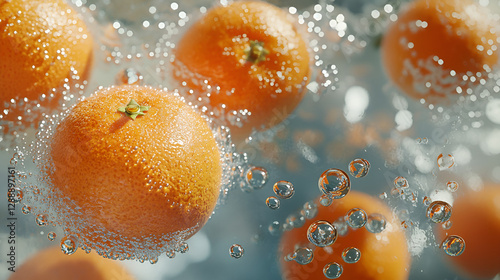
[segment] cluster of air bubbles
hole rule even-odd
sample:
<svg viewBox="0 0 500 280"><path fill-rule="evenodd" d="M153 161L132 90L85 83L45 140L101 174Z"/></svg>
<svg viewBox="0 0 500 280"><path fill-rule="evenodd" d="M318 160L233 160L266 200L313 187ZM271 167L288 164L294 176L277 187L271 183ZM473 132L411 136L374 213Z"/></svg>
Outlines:
<svg viewBox="0 0 500 280"><path fill-rule="evenodd" d="M450 256L458 256L462 254L464 252L465 248L465 241L462 237L454 235L450 235L442 242L441 247L446 254Z"/></svg>
<svg viewBox="0 0 500 280"><path fill-rule="evenodd" d="M345 197L349 192L351 187L349 178L347 174L343 171L339 169L332 168L323 172L320 177L318 182L318 186L320 190L323 194L331 196L334 199L339 199Z"/></svg>
<svg viewBox="0 0 500 280"><path fill-rule="evenodd" d="M335 279L339 278L342 274L343 273L343 269L342 265L336 262L333 262L326 264L323 269L323 273L327 279Z"/></svg>
<svg viewBox="0 0 500 280"><path fill-rule="evenodd" d="M358 208L353 208L347 212L345 219L347 223L351 228L356 229L361 228L366 224L367 220L367 216L366 212L362 209Z"/></svg>
<svg viewBox="0 0 500 280"><path fill-rule="evenodd" d="M337 231L335 226L326 221L320 220L312 223L309 227L307 231L307 237L310 242L316 246L320 247L324 247L329 246L335 242L337 238Z"/></svg>
<svg viewBox="0 0 500 280"><path fill-rule="evenodd" d="M428 206L426 214L427 216L432 222L437 223L442 223L447 221L450 219L452 212L452 208L447 202L441 201L434 201Z"/></svg>
<svg viewBox="0 0 500 280"><path fill-rule="evenodd" d="M261 167L252 166L247 170L246 175L246 182L254 189L261 189L267 183L269 175L268 174L267 170Z"/></svg>
<svg viewBox="0 0 500 280"><path fill-rule="evenodd" d="M367 160L359 158L358 158L356 159L355 159L350 162L348 167L350 175L356 178L360 178L366 176L368 173L370 168L370 164Z"/></svg>
<svg viewBox="0 0 500 280"><path fill-rule="evenodd" d="M241 258L243 256L244 252L244 250L242 246L238 244L234 244L230 247L229 252L231 257L237 259Z"/></svg>
<svg viewBox="0 0 500 280"><path fill-rule="evenodd" d="M341 255L344 262L351 264L359 261L361 257L361 253L360 250L354 247L348 247L343 250Z"/></svg>

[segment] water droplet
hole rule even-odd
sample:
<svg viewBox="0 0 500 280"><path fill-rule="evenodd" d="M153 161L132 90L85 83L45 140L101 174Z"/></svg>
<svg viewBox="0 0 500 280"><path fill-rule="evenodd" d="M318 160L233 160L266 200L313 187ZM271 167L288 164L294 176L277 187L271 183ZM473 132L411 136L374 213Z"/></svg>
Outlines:
<svg viewBox="0 0 500 280"><path fill-rule="evenodd" d="M17 204L17 203L21 202L21 201L23 197L23 192L20 188L16 187L15 187L8 189L8 201L11 203Z"/></svg>
<svg viewBox="0 0 500 280"><path fill-rule="evenodd" d="M343 268L340 264L335 262L331 262L331 263L326 264L324 268L323 267L323 272L326 278L331 279L335 279L339 278L342 274L343 272Z"/></svg>
<svg viewBox="0 0 500 280"><path fill-rule="evenodd" d="M318 210L317 205L313 202L306 202L303 206L303 208L300 213L307 219L313 219L317 214Z"/></svg>
<svg viewBox="0 0 500 280"><path fill-rule="evenodd" d="M46 226L48 222L48 216L44 214L39 214L38 216L37 214L36 221L37 225L42 226Z"/></svg>
<svg viewBox="0 0 500 280"><path fill-rule="evenodd" d="M246 176L246 180L249 185L254 189L260 189L267 183L268 179L268 174L267 170L261 167L257 167L253 166L247 171Z"/></svg>
<svg viewBox="0 0 500 280"><path fill-rule="evenodd" d="M350 263L350 264L358 262L360 260L361 254L360 250L354 247L348 247L344 249L342 253L342 258L346 263Z"/></svg>
<svg viewBox="0 0 500 280"><path fill-rule="evenodd" d="M229 252L231 257L238 259L242 257L244 253L244 250L242 246L238 244L233 244L230 248Z"/></svg>
<svg viewBox="0 0 500 280"><path fill-rule="evenodd" d="M21 210L23 214L25 214L26 215L31 213L31 207L27 205L24 205Z"/></svg>
<svg viewBox="0 0 500 280"><path fill-rule="evenodd" d="M127 68L117 74L116 79L117 84L124 85L139 85L142 83L143 77L136 69L132 68Z"/></svg>
<svg viewBox="0 0 500 280"><path fill-rule="evenodd" d="M187 243L185 242L181 242L179 245L179 249L178 251L183 254L188 252L189 251L189 247Z"/></svg>
<svg viewBox="0 0 500 280"><path fill-rule="evenodd" d="M334 199L338 199L342 198L347 195L350 190L350 180L348 176L343 170L337 169L332 168L327 170L321 174L318 182L318 186L322 193L330 196Z"/></svg>
<svg viewBox="0 0 500 280"><path fill-rule="evenodd" d="M428 206L427 211L427 216L432 222L437 223L442 223L447 221L450 219L452 212L452 207L447 203L443 201L434 201Z"/></svg>
<svg viewBox="0 0 500 280"><path fill-rule="evenodd" d="M459 236L454 235L450 235L442 242L441 246L445 253L450 256L458 256L462 254L464 252L465 248L465 242L463 238Z"/></svg>
<svg viewBox="0 0 500 280"><path fill-rule="evenodd" d="M409 188L409 184L406 178L400 176L396 178L395 177L394 183L395 187L397 190L401 190L404 189Z"/></svg>
<svg viewBox="0 0 500 280"><path fill-rule="evenodd" d="M280 223L278 221L274 221L268 226L268 230L271 235L275 236L279 235L280 231Z"/></svg>
<svg viewBox="0 0 500 280"><path fill-rule="evenodd" d="M440 154L437 159L438 166L441 171L452 167L454 164L454 157L450 154L446 155Z"/></svg>
<svg viewBox="0 0 500 280"><path fill-rule="evenodd" d="M326 207L330 206L332 204L333 200L329 195L323 194L320 198L320 204Z"/></svg>
<svg viewBox="0 0 500 280"><path fill-rule="evenodd" d="M70 236L66 236L61 239L61 249L64 254L69 255L75 253L78 248L78 241L76 237L69 235Z"/></svg>
<svg viewBox="0 0 500 280"><path fill-rule="evenodd" d="M156 264L158 262L158 258L157 257L149 259L150 264Z"/></svg>
<svg viewBox="0 0 500 280"><path fill-rule="evenodd" d="M333 225L326 221L321 220L315 222L310 225L307 231L307 237L310 242L316 246L321 247L329 246L335 242L337 238L337 230Z"/></svg>
<svg viewBox="0 0 500 280"><path fill-rule="evenodd" d="M50 231L47 235L48 240L50 241L54 241L57 235L56 234L56 233L51 231L51 233Z"/></svg>
<svg viewBox="0 0 500 280"><path fill-rule="evenodd" d="M269 208L274 210L279 208L280 206L280 200L277 198L273 196L271 196L266 199L266 204Z"/></svg>
<svg viewBox="0 0 500 280"><path fill-rule="evenodd" d="M350 210L349 210L346 216L346 221L347 223L350 227L355 229L363 227L366 224L367 220L367 215L365 211L359 208L354 208Z"/></svg>
<svg viewBox="0 0 500 280"><path fill-rule="evenodd" d="M313 250L308 248L302 247L303 248L299 248L296 250L295 251L291 257L294 260L298 263L302 265L305 265L311 263L314 257L313 252Z"/></svg>
<svg viewBox="0 0 500 280"><path fill-rule="evenodd" d="M278 181L278 182L274 184L273 189L276 195L283 199L288 199L292 197L294 193L294 189L293 184L287 181L281 180L283 181Z"/></svg>
<svg viewBox="0 0 500 280"><path fill-rule="evenodd" d="M360 178L366 176L368 173L370 168L370 164L367 160L359 158L357 158L350 162L349 167L349 173L356 178Z"/></svg>
<svg viewBox="0 0 500 280"><path fill-rule="evenodd" d="M348 233L348 226L345 220L345 217L339 217L336 221L332 223L335 227L339 236L346 236Z"/></svg>
<svg viewBox="0 0 500 280"><path fill-rule="evenodd" d="M170 250L166 252L166 256L171 259L175 258L176 254L177 253L173 250Z"/></svg>
<svg viewBox="0 0 500 280"><path fill-rule="evenodd" d="M365 226L368 231L372 233L379 233L383 231L386 227L386 220L384 216L380 214L376 213L374 213L369 215L367 221L366 226Z"/></svg>
<svg viewBox="0 0 500 280"><path fill-rule="evenodd" d="M455 181L450 181L448 182L447 183L447 189L452 192L456 192L458 190L459 186L459 184Z"/></svg>

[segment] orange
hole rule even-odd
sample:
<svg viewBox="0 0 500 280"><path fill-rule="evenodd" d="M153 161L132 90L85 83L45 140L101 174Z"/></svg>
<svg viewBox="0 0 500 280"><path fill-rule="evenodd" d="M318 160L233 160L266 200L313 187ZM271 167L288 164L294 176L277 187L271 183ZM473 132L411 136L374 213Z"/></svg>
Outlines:
<svg viewBox="0 0 500 280"><path fill-rule="evenodd" d="M65 79L74 80L78 75L82 80L87 76L92 56L93 40L84 23L76 12L62 0L12 0L0 2L0 52L3 56L0 60L0 105L4 106L6 102L10 103L11 99L22 101L25 97L30 101L38 101L41 105L55 108L60 100L62 89L60 89L65 83ZM21 110L10 112L3 118L11 121L16 120L18 115L25 113ZM43 93L47 96L42 103L40 99ZM50 94L55 94L54 98L48 98Z"/></svg>
<svg viewBox="0 0 500 280"><path fill-rule="evenodd" d="M285 232L281 238L279 255L281 255L281 269L284 280L299 279L303 280L310 279L327 279L322 272L325 265L331 262L337 262L343 266L343 272L339 279L352 280L374 279L385 280L408 279L410 264L410 258L404 233L397 219L393 217L391 209L382 202L366 194L354 191L350 191L344 198L336 200L329 206L325 207L318 204L318 213L315 218L306 222L304 226ZM367 231L365 227L356 230L350 229L346 236L339 236L333 244L327 247L314 247L314 258L312 262L306 265L302 265L294 261L285 261L284 257L294 252L296 245L312 248L307 238L308 227L315 221L322 220L332 223L341 217L345 216L347 212L354 208L362 208L368 215L376 213L383 215L387 222L386 228L380 233L372 233ZM348 247L354 247L360 250L361 256L358 262L353 264L348 264L344 262L341 256L343 250Z"/></svg>
<svg viewBox="0 0 500 280"><path fill-rule="evenodd" d="M178 43L175 50L174 77L194 90L196 96L205 97L210 94L208 104L222 113L219 117L232 131L232 135L237 141L249 136L252 130L264 130L279 124L296 108L305 93L305 86L310 75L308 50L305 42L287 13L277 7L264 2L251 2L237 1L224 6L217 6L210 10L198 21L191 26ZM204 79L213 87L211 91L204 87ZM220 86L220 93L213 89Z"/></svg>
<svg viewBox="0 0 500 280"><path fill-rule="evenodd" d="M494 34L497 23L493 16L485 9L472 0L417 0L412 2L403 10L399 14L397 20L388 27L382 41L381 52L383 65L388 76L399 89L415 99L423 98L433 101L441 101L448 96L456 94L457 90L465 94L467 87L478 83L480 79L486 79L487 73L498 63L497 38L498 34ZM467 81L462 78L467 75Z"/></svg>
<svg viewBox="0 0 500 280"><path fill-rule="evenodd" d="M458 269L474 277L484 279L492 279L496 274L500 273L500 241L498 237L500 236L500 185L490 185L479 191L468 191L454 201L452 210L451 223L449 230L444 230L440 224L437 228L438 242L445 239L447 235L457 235L463 238L465 242L465 251L459 256L452 257L446 256L450 261L455 264Z"/></svg>
<svg viewBox="0 0 500 280"><path fill-rule="evenodd" d="M149 87L128 85L102 89L87 99L77 104L59 124L49 143L49 163L44 170L50 179L50 184L59 199L68 199L72 202L63 205L82 215L78 218L69 212L66 226L71 228L76 219L84 219L87 224L80 224L70 230L91 248L109 249L119 251L133 250L137 244L128 242L149 239L161 249L162 245L153 241L169 241L177 238L178 231L187 231L182 239L187 239L201 228L212 214L218 197L222 172L219 150L212 131L203 117L171 93ZM128 110L137 109L140 114L132 118L120 111L133 99L142 107L130 106Z"/></svg>
<svg viewBox="0 0 500 280"><path fill-rule="evenodd" d="M93 252L88 254L80 250L69 256L64 254L59 247L49 247L38 252L27 260L12 273L8 280L24 280L28 279L47 280L64 280L68 279L77 280L87 280L91 279L98 280L130 280L134 279L122 266L115 261L104 259Z"/></svg>

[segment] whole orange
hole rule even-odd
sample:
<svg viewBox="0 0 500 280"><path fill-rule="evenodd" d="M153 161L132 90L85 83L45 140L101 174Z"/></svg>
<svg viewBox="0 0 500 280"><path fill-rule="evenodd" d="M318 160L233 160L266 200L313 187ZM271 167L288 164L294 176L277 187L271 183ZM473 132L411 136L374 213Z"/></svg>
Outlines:
<svg viewBox="0 0 500 280"><path fill-rule="evenodd" d="M168 92L144 86L127 86L103 88L87 99L77 104L58 125L49 143L49 154L48 163L43 170L48 176L50 185L59 202L65 199L71 202L62 204L60 211L67 213L66 226L89 247L118 252L129 252L145 239L149 239L157 248L162 249L162 242L178 239L180 232L185 231L180 239L186 239L201 229L213 212L218 197L222 172L219 150L212 131L204 118L176 96ZM128 105L134 99L140 106L142 113L133 119L126 113L117 110Z"/></svg>
<svg viewBox="0 0 500 280"><path fill-rule="evenodd" d="M327 279L322 272L325 265L331 262L337 262L343 266L343 272L339 279L353 280L374 279L387 280L408 279L411 259L408 250L405 235L397 219L393 217L391 210L382 202L364 193L352 191L343 198L336 200L328 207L318 206L318 213L315 218L306 222L304 226L285 232L281 239L279 250L279 256L281 256L281 268L283 279L299 279L303 280L310 279ZM307 230L312 223L319 220L327 221L331 223L344 216L353 208L362 208L368 215L376 213L383 215L387 222L386 227L381 233L371 233L365 227L354 230L350 229L347 235L338 237L334 243L327 247L313 247L314 258L310 264L302 265L294 261L285 261L284 257L294 252L296 245L303 246L310 244L307 238ZM354 247L360 250L361 256L358 262L351 264L345 263L341 256L343 250L348 247Z"/></svg>
<svg viewBox="0 0 500 280"><path fill-rule="evenodd" d="M424 98L432 101L441 101L448 96L458 93L464 92L470 86L476 84L482 79L487 79L487 73L498 63L497 36L495 30L497 23L489 12L473 0L416 0L411 2L398 15L398 19L388 27L384 35L381 48L382 60L386 73L395 85L405 93L414 98Z"/></svg>
<svg viewBox="0 0 500 280"><path fill-rule="evenodd" d="M20 265L16 270L9 278L9 280L25 280L29 279L46 280L64 280L68 279L77 280L87 280L91 279L100 280L130 280L134 279L127 270L115 261L102 258L94 252L88 254L80 250L69 256L64 254L59 247L49 247L38 252Z"/></svg>
<svg viewBox="0 0 500 280"><path fill-rule="evenodd" d="M438 236L441 240L445 239L446 235L457 235L463 238L465 242L465 250L461 255L452 257L447 257L449 261L455 264L458 269L474 277L484 279L492 279L496 274L500 273L500 241L498 237L500 234L500 185L490 185L479 191L467 191L454 201L452 211L451 222L451 226L448 230L444 230L441 225L437 227Z"/></svg>
<svg viewBox="0 0 500 280"><path fill-rule="evenodd" d="M12 0L0 2L0 52L3 56L0 60L0 103L3 107L13 99L18 102L26 100L37 102L43 106L54 108L58 103L62 94L62 87L65 83L69 84L78 77L82 80L87 77L92 58L93 40L86 26L77 13L64 0ZM18 115L22 115L26 112L13 110L2 117L11 121L17 120ZM37 124L38 118L33 118L33 124ZM48 97L40 99L43 94ZM23 118L30 119L30 115Z"/></svg>
<svg viewBox="0 0 500 280"><path fill-rule="evenodd" d="M221 112L218 117L232 130L233 139L241 140L250 135L253 130L264 130L276 125L285 119L296 108L305 93L305 86L310 76L309 57L306 43L287 13L275 6L264 2L239 1L223 6L214 7L188 29L176 46L174 68L174 77L194 90L196 96L200 97L209 95L209 105ZM204 80L212 86L211 90L204 87ZM214 90L217 86L221 90Z"/></svg>

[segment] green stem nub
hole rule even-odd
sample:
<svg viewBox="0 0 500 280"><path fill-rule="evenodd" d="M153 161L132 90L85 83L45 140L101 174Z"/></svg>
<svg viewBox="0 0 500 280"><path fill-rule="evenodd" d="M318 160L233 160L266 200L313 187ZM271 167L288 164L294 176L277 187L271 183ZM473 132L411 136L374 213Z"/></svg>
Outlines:
<svg viewBox="0 0 500 280"><path fill-rule="evenodd" d="M128 116L134 120L135 120L138 115L144 115L144 111L147 111L151 108L148 106L142 106L138 104L135 100L131 99L129 103L124 107L122 107L118 108L118 111L124 113Z"/></svg>
<svg viewBox="0 0 500 280"><path fill-rule="evenodd" d="M245 49L245 53L247 56L246 60L249 62L256 64L257 63L265 60L265 56L270 53L269 52L268 50L264 48L264 44L263 42L255 41L250 41L250 45Z"/></svg>

